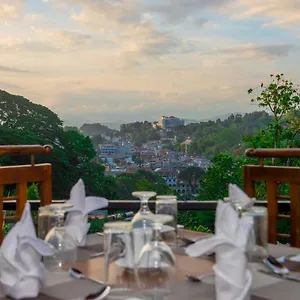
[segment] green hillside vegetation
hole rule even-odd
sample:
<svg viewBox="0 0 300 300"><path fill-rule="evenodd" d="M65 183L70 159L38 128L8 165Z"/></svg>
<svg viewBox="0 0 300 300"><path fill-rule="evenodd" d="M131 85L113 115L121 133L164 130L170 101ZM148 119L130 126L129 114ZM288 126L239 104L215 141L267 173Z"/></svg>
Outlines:
<svg viewBox="0 0 300 300"><path fill-rule="evenodd" d="M121 199L122 196L118 195L118 189L115 177L104 175L105 167L101 164L97 162L97 156L93 142L90 137L79 132L77 128L71 127L63 128L63 123L57 115L45 106L38 105L21 96L16 96L0 90L0 145L16 145L49 144L53 146L53 153L50 155L37 155L36 159L36 163L43 162L48 162L52 164L53 174L53 199L68 199L71 188L76 183L79 178L83 179L86 186L87 195L94 195L103 196L109 199ZM28 164L29 160L28 156L5 156L0 158L0 165L5 165ZM104 134L113 134L116 132L104 126L96 124L97 131L94 126L84 125L80 130L84 129L86 134L95 134L94 138L98 138L99 129L103 130ZM151 187L154 191L161 192L167 192L169 188L164 182L164 179L156 177L157 182L153 183ZM143 190L150 188L150 178L144 174L142 179L139 175L135 177L141 179L137 184L136 189ZM5 194L13 194L14 188L5 190ZM34 196L29 190L31 198Z"/></svg>

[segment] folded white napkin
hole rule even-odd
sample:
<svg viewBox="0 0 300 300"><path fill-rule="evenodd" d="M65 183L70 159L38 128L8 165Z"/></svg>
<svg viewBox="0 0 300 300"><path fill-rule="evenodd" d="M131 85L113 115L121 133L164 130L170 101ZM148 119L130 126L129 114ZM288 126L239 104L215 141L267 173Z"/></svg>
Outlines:
<svg viewBox="0 0 300 300"><path fill-rule="evenodd" d="M252 207L253 206L255 202L255 198L249 198L247 194L238 187L237 185L233 184L229 184L229 201L231 201L233 203L238 202L240 207L244 210L244 209L248 209Z"/></svg>
<svg viewBox="0 0 300 300"><path fill-rule="evenodd" d="M74 186L71 191L70 198L66 203L74 205L68 212L66 220L66 228L67 232L71 235L78 246L85 246L87 242L86 238L90 225L88 222L88 213L92 212L92 211L106 207L108 204L108 200L104 198L96 197L86 197L85 190L84 182L80 179Z"/></svg>
<svg viewBox="0 0 300 300"><path fill-rule="evenodd" d="M43 241L36 237L36 233L32 219L29 202L27 203L23 212L22 218L9 232L4 239L0 251L0 282L3 293L15 299L30 298L35 298L39 293L45 282L45 271L44 266L41 262L42 256L48 256L53 255L52 249Z"/></svg>
<svg viewBox="0 0 300 300"><path fill-rule="evenodd" d="M214 266L214 270L216 277L216 292L217 300L242 300L247 299L252 281L252 275L248 268L248 264L245 252L249 233L253 225L253 218L244 216L239 218L237 213L233 208L231 203L219 201L216 210L215 233L213 237L199 241L186 248L186 253L191 256L196 257L211 251L216 251L216 263Z"/></svg>

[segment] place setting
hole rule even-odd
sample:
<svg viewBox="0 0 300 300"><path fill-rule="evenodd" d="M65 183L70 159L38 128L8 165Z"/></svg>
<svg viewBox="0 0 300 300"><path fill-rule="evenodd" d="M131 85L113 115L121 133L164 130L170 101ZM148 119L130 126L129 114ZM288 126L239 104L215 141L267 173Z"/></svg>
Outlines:
<svg viewBox="0 0 300 300"><path fill-rule="evenodd" d="M289 281L294 284L299 284L299 253L274 257L267 240L267 210L263 207L255 206L255 199L251 199L235 185L229 185L228 198L217 202L214 234L192 232L177 224L178 205L175 195L158 195L150 191L137 191L132 195L140 200L140 208L130 221L120 221L104 222L103 231L89 235L88 213L105 208L109 203L106 199L98 197L86 197L84 182L80 179L71 190L70 199L64 203L40 207L37 233L32 219L30 203L27 203L21 219L6 236L0 249L0 291L3 299L103 299L154 300L175 299L203 299L234 300L267 299L259 294L268 285ZM154 213L149 208L148 201L156 196L156 205Z"/></svg>

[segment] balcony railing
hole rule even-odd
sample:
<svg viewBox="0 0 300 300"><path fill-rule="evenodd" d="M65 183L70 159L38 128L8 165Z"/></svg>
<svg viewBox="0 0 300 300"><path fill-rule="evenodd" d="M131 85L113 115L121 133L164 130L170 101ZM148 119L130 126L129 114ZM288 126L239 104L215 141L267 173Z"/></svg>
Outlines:
<svg viewBox="0 0 300 300"><path fill-rule="evenodd" d="M185 211L189 210L192 211L211 210L215 210L217 205L218 200L206 201L201 201L188 200L184 201L178 201L178 211ZM104 209L110 212L119 211L135 211L139 210L140 206L140 202L137 200L110 200L108 207ZM278 207L280 212L290 212L290 202L285 200L279 200L278 203ZM16 201L3 201L3 210L16 210ZM40 200L28 200L31 204L31 210L36 211L40 205ZM267 206L267 201L259 201L259 199L256 203L257 206ZM149 206L151 210L155 210L155 201L149 201ZM64 203L66 200L53 200L53 203Z"/></svg>

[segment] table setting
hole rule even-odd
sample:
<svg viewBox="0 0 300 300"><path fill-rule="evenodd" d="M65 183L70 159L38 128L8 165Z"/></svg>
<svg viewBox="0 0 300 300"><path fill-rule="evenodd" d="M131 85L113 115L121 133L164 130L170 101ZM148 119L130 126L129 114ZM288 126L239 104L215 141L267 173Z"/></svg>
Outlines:
<svg viewBox="0 0 300 300"><path fill-rule="evenodd" d="M0 249L0 299L61 299L97 299L160 300L169 299L256 300L299 299L300 287L300 249L279 245L268 245L267 240L267 208L255 206L256 200L250 198L235 185L228 185L228 198L219 201L216 209L215 230L214 234L190 231L177 224L177 201L175 195L158 195L150 191L136 191L132 195L140 200L141 208L130 221L105 222L102 233L89 234L88 213L109 206L108 200L100 197L86 197L84 182L80 179L71 190L69 199L63 204L54 204L40 208L37 234L32 220L30 204L27 203L21 219L6 236ZM154 213L149 209L148 201L156 196L156 208Z"/></svg>

